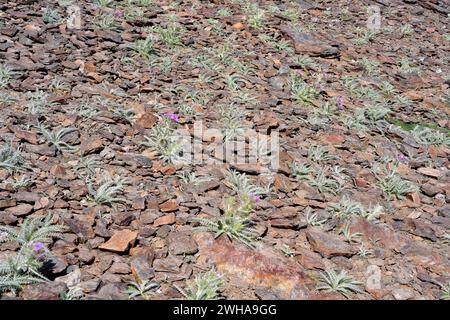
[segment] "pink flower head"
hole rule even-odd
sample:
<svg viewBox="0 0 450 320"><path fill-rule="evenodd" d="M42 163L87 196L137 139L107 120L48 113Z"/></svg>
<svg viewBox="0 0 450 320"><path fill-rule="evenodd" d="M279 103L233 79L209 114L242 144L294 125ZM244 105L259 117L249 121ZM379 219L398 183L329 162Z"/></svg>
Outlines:
<svg viewBox="0 0 450 320"><path fill-rule="evenodd" d="M319 92L323 89L322 88L320 81L317 81L314 86L315 86L315 90Z"/></svg>
<svg viewBox="0 0 450 320"><path fill-rule="evenodd" d="M44 244L41 242L37 242L33 244L33 252L37 253L41 252L44 248Z"/></svg>
<svg viewBox="0 0 450 320"><path fill-rule="evenodd" d="M163 116L173 121L178 123L179 122L179 118L178 115L177 115L173 113L165 113Z"/></svg>
<svg viewBox="0 0 450 320"><path fill-rule="evenodd" d="M408 161L408 157L404 156L406 155L400 154L397 156L397 160L399 161L403 161L402 162Z"/></svg>
<svg viewBox="0 0 450 320"><path fill-rule="evenodd" d="M343 97L339 96L336 100L336 105L339 110L343 110L344 108L344 101Z"/></svg>
<svg viewBox="0 0 450 320"><path fill-rule="evenodd" d="M116 17L122 17L124 16L124 12L122 10L116 9L114 13Z"/></svg>
<svg viewBox="0 0 450 320"><path fill-rule="evenodd" d="M261 197L258 195L252 194L254 193L249 193L249 197L254 201L257 203L261 200Z"/></svg>

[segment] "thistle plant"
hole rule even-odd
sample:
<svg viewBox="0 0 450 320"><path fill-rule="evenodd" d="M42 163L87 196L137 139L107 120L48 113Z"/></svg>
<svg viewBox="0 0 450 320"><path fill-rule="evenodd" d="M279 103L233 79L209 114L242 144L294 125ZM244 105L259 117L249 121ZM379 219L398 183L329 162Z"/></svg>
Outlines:
<svg viewBox="0 0 450 320"><path fill-rule="evenodd" d="M49 110L49 108L55 105L54 103L49 103L48 100L48 94L40 90L36 90L35 92L30 92L26 94L28 101L26 105L26 108L29 113L33 115L38 115L47 114Z"/></svg>
<svg viewBox="0 0 450 320"><path fill-rule="evenodd" d="M296 102L300 104L310 103L313 100L318 96L318 92L312 87L307 84L297 76L295 75L290 78L289 82L288 82L291 94L291 98Z"/></svg>
<svg viewBox="0 0 450 320"><path fill-rule="evenodd" d="M0 89L6 88L8 85L13 75L13 71L7 66L3 64L0 64Z"/></svg>
<svg viewBox="0 0 450 320"><path fill-rule="evenodd" d="M31 218L26 218L23 223L19 225L20 229L18 231L14 228L9 226L0 226L0 242L16 242L20 247L16 254L0 264L0 292L11 291L15 293L21 289L23 285L32 284L49 280L43 276L39 271L43 265L49 252L45 246L44 242L49 242L56 237L60 237L61 232L65 230L63 226L57 225L52 225L52 217L49 215L45 217Z"/></svg>
<svg viewBox="0 0 450 320"><path fill-rule="evenodd" d="M324 147L320 146L313 146L308 150L308 154L307 156L308 160L316 162L323 161L335 160L339 158L335 156L328 154L328 152Z"/></svg>
<svg viewBox="0 0 450 320"><path fill-rule="evenodd" d="M62 292L60 295L60 299L63 300L79 300L83 297L83 293L82 289L76 286L69 288L67 292Z"/></svg>
<svg viewBox="0 0 450 320"><path fill-rule="evenodd" d="M155 289L159 287L159 284L158 284L154 282L150 282L149 280L145 280L143 281L134 281L130 282L128 288L125 292L129 295L129 299L133 299L137 297L141 297L146 300L149 300L151 294L153 294Z"/></svg>
<svg viewBox="0 0 450 320"><path fill-rule="evenodd" d="M252 201L249 196L241 196L238 204L235 197L228 198L225 202L223 213L221 213L211 219L199 218L194 218L193 221L197 222L201 225L194 228L195 231L208 232L214 233L214 237L217 238L222 235L226 236L231 240L236 240L246 245L251 248L254 248L253 240L256 238L256 233L250 226L251 222L250 215L253 210L253 206Z"/></svg>
<svg viewBox="0 0 450 320"><path fill-rule="evenodd" d="M308 56L304 56L298 55L293 58L292 59L292 63L302 68L303 69L313 69L317 68L317 64L315 63L313 59Z"/></svg>
<svg viewBox="0 0 450 320"><path fill-rule="evenodd" d="M350 198L346 195L345 195L340 199L339 203L333 204L330 205L330 210L333 214L335 216L341 218L346 218L351 215L362 216L365 210L361 203L350 200Z"/></svg>
<svg viewBox="0 0 450 320"><path fill-rule="evenodd" d="M27 217L22 224L19 224L19 229L17 232L13 227L7 226L0 226L0 242L15 242L21 245L41 242L46 243L50 242L54 238L58 238L65 229L65 227L58 225L52 225L52 215L48 215L43 217Z"/></svg>
<svg viewBox="0 0 450 320"><path fill-rule="evenodd" d="M201 275L197 275L195 279L184 289L182 289L177 286L175 286L180 292L186 300L215 300L219 299L219 292L224 284L222 278L213 269Z"/></svg>
<svg viewBox="0 0 450 320"><path fill-rule="evenodd" d="M244 195L252 194L255 195L264 195L270 192L270 186L265 188L258 186L254 185L248 178L245 173L240 173L235 170L229 170L226 180L226 184L230 186L232 190L234 190L237 194Z"/></svg>
<svg viewBox="0 0 450 320"><path fill-rule="evenodd" d="M301 163L297 162L293 162L290 166L291 169L294 177L299 180L307 180L309 179L309 175L313 172L313 170L309 164Z"/></svg>
<svg viewBox="0 0 450 320"><path fill-rule="evenodd" d="M410 24L404 24L400 27L399 31L402 37L409 35L411 35L414 31Z"/></svg>
<svg viewBox="0 0 450 320"><path fill-rule="evenodd" d="M93 176L95 173L95 169L100 168L102 167L102 163L96 159L92 157L83 157L78 160L78 162L74 168L74 169L78 176L83 177Z"/></svg>
<svg viewBox="0 0 450 320"><path fill-rule="evenodd" d="M118 176L114 176L106 175L102 180L97 188L95 189L91 181L87 180L86 184L89 194L88 199L93 202L100 205L106 205L111 206L117 203L125 203L128 201L126 199L120 196L124 192L125 186L129 184L129 179Z"/></svg>
<svg viewBox="0 0 450 320"><path fill-rule="evenodd" d="M357 233L359 232L353 233L349 230L349 225L346 225L340 232L340 234L342 234L347 242L350 243L355 243L359 242L362 235L362 233Z"/></svg>
<svg viewBox="0 0 450 320"><path fill-rule="evenodd" d="M132 125L134 122L136 118L136 114L134 110L132 109L123 109L119 106L116 106L112 111L115 116L124 121L124 123L126 123Z"/></svg>
<svg viewBox="0 0 450 320"><path fill-rule="evenodd" d="M328 169L324 169L322 168L315 176L315 177L309 180L309 184L313 187L317 188L320 193L324 193L328 192L334 194L336 194L340 192L343 186L343 182L337 179L336 178L335 176L331 175Z"/></svg>
<svg viewBox="0 0 450 320"><path fill-rule="evenodd" d="M8 106L12 104L18 100L7 92L0 92L0 106L5 105L3 106ZM0 88L1 86L1 78L0 80Z"/></svg>
<svg viewBox="0 0 450 320"><path fill-rule="evenodd" d="M10 182L14 190L18 190L22 188L26 188L30 187L33 183L34 182L30 179L24 176L23 176L19 179L17 179Z"/></svg>
<svg viewBox="0 0 450 320"><path fill-rule="evenodd" d="M227 8L219 8L221 9L217 10L217 15L220 17L227 17L231 15L231 11Z"/></svg>
<svg viewBox="0 0 450 320"><path fill-rule="evenodd" d="M372 254L372 250L369 249L364 246L364 244L361 244L358 250L358 251L357 255L364 258L365 257L366 257Z"/></svg>
<svg viewBox="0 0 450 320"><path fill-rule="evenodd" d="M316 288L318 290L328 292L336 292L341 294L348 298L351 292L359 293L363 293L359 286L363 283L354 280L350 275L349 277L344 269L339 273L337 273L333 270L326 270L325 273L321 273L319 283Z"/></svg>
<svg viewBox="0 0 450 320"><path fill-rule="evenodd" d="M283 245L285 246L282 246L280 250L283 255L290 258L295 256L295 252L287 245Z"/></svg>
<svg viewBox="0 0 450 320"><path fill-rule="evenodd" d="M363 69L364 76L365 75L371 76L374 72L378 67L379 66L378 63L372 60L366 59L368 58L364 58L359 61L359 64Z"/></svg>
<svg viewBox="0 0 450 320"><path fill-rule="evenodd" d="M163 161L170 163L178 163L183 161L183 157L179 155L181 151L181 146L178 142L178 137L173 129L167 121L162 121L162 124L156 124L151 130L149 135L144 137L145 141L141 144L147 147L152 151L156 152Z"/></svg>
<svg viewBox="0 0 450 320"><path fill-rule="evenodd" d="M177 175L177 176L184 184L189 185L193 185L195 186L200 184L204 182L210 181L210 178L208 177L197 177L195 172L190 172L185 171Z"/></svg>
<svg viewBox="0 0 450 320"><path fill-rule="evenodd" d="M146 60L150 60L156 56L156 51L154 45L154 40L149 36L144 40L140 39L135 42L133 49L137 55Z"/></svg>
<svg viewBox="0 0 450 320"><path fill-rule="evenodd" d="M94 4L99 6L102 7L110 7L114 5L114 0L94 0L93 2Z"/></svg>
<svg viewBox="0 0 450 320"><path fill-rule="evenodd" d="M197 114L196 110L190 105L188 104L181 104L177 106L178 113L184 116L193 117L195 117Z"/></svg>
<svg viewBox="0 0 450 320"><path fill-rule="evenodd" d="M100 29L113 30L117 29L115 26L116 19L114 15L112 14L100 14L100 15L96 17L95 25Z"/></svg>
<svg viewBox="0 0 450 320"><path fill-rule="evenodd" d="M406 58L402 58L400 61L399 70L404 73L409 74L420 74L421 72L421 71L420 67L413 64Z"/></svg>
<svg viewBox="0 0 450 320"><path fill-rule="evenodd" d="M371 42L372 42L376 35L377 34L373 31L369 29L362 28L358 28L356 29L357 37L353 42L355 45L360 46L367 44Z"/></svg>
<svg viewBox="0 0 450 320"><path fill-rule="evenodd" d="M82 119L92 119L96 117L99 113L99 112L91 102L87 100L83 100L79 102L78 102L75 107L70 110L69 111L70 114L76 115Z"/></svg>
<svg viewBox="0 0 450 320"><path fill-rule="evenodd" d="M220 110L220 122L224 128L224 137L225 141L231 140L238 136L243 134L246 126L243 123L246 117L246 112L237 106L233 104L228 107L229 108L223 107Z"/></svg>
<svg viewBox="0 0 450 320"><path fill-rule="evenodd" d="M228 87L231 91L235 91L239 89L240 87L240 83L245 82L245 80L241 75L237 74L232 74L230 75L225 75L225 81Z"/></svg>
<svg viewBox="0 0 450 320"><path fill-rule="evenodd" d="M404 179L396 172L399 164L400 163L396 162L390 171L385 164L382 168L373 168L372 172L378 180L378 185L385 194L390 198L404 199L407 194L412 193L418 191L418 187L410 181ZM379 175L380 171L384 172L383 173L383 177Z"/></svg>
<svg viewBox="0 0 450 320"><path fill-rule="evenodd" d="M38 131L41 135L41 138L45 141L50 145L54 146L59 152L63 152L74 153L79 149L77 147L70 145L62 139L64 136L78 130L77 128L63 128L57 131L48 131L43 124L40 123L36 126Z"/></svg>
<svg viewBox="0 0 450 320"><path fill-rule="evenodd" d="M440 298L440 299L445 300L450 300L450 280L447 285L441 285L441 290L442 294Z"/></svg>
<svg viewBox="0 0 450 320"><path fill-rule="evenodd" d="M159 27L155 28L154 32L158 34L161 40L164 44L167 47L172 49L178 46L182 46L182 43L181 38L183 33L183 29L179 26L175 24L169 24L167 27L163 28L164 27Z"/></svg>
<svg viewBox="0 0 450 320"><path fill-rule="evenodd" d="M320 226L324 224L328 219L326 218L321 219L318 215L317 213L313 212L311 208L309 207L308 206L305 210L305 215L306 223L311 226Z"/></svg>
<svg viewBox="0 0 450 320"><path fill-rule="evenodd" d="M14 173L22 171L28 167L24 158L22 157L20 148L13 148L12 143L10 143L0 147L0 168L6 169L9 173Z"/></svg>
<svg viewBox="0 0 450 320"><path fill-rule="evenodd" d="M387 81L383 81L380 86L380 89L382 93L386 96L390 97L395 95L397 92L395 88L392 84Z"/></svg>
<svg viewBox="0 0 450 320"><path fill-rule="evenodd" d="M418 144L426 146L449 147L450 147L450 135L447 134L440 131L430 129L430 128L422 126L416 126L411 132L411 136Z"/></svg>

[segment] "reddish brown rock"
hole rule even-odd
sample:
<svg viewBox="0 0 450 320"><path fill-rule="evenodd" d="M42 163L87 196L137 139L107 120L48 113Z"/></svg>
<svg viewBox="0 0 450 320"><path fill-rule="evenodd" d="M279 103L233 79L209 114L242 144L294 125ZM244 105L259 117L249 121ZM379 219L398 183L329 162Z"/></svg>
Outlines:
<svg viewBox="0 0 450 320"><path fill-rule="evenodd" d="M105 243L99 246L100 249L118 253L123 253L127 251L129 247L133 245L137 237L138 232L125 229L117 232Z"/></svg>
<svg viewBox="0 0 450 320"><path fill-rule="evenodd" d="M12 214L16 216L25 216L31 213L33 209L33 206L29 204L20 204L14 207L10 207L5 210L5 212Z"/></svg>
<svg viewBox="0 0 450 320"><path fill-rule="evenodd" d="M136 124L137 124L146 129L150 129L151 128L157 123L158 119L152 112L146 112L136 120Z"/></svg>
<svg viewBox="0 0 450 320"><path fill-rule="evenodd" d="M154 221L154 225L155 227L163 225L169 225L175 223L176 219L176 217L174 213L171 213L169 214L159 218Z"/></svg>
<svg viewBox="0 0 450 320"><path fill-rule="evenodd" d="M160 205L159 207L162 212L172 212L178 210L179 207L176 201L174 200L168 200Z"/></svg>
<svg viewBox="0 0 450 320"><path fill-rule="evenodd" d="M341 256L350 257L354 255L357 250L352 246L342 240L339 236L329 233L324 232L317 228L313 228L315 229L308 230L306 234L308 240L312 247L314 251L319 252L323 256L328 258L336 256Z"/></svg>

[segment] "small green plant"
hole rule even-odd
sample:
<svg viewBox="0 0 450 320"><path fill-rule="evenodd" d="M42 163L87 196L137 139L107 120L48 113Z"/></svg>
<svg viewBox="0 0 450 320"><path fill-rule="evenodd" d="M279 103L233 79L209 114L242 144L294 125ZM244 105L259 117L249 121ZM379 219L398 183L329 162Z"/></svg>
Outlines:
<svg viewBox="0 0 450 320"><path fill-rule="evenodd" d="M19 225L20 227L19 231L12 227L6 226L0 226L0 242L15 242L20 246L19 250L11 257L4 262L0 263L0 292L12 291L16 293L25 285L43 282L49 280L40 273L40 270L48 256L49 252L44 243L49 242L56 237L60 237L61 232L65 230L64 226L57 225L52 225L52 218L49 214L47 217L30 218L26 218L23 223Z"/></svg>
<svg viewBox="0 0 450 320"><path fill-rule="evenodd" d="M315 177L309 180L309 184L313 187L317 188L320 193L325 193L329 192L330 193L335 194L339 193L342 189L343 185L343 181L338 179L326 169L322 168L315 176Z"/></svg>
<svg viewBox="0 0 450 320"><path fill-rule="evenodd" d="M366 257L372 254L372 250L369 249L364 246L364 244L361 244L358 250L358 251L357 255L364 258L365 257Z"/></svg>
<svg viewBox="0 0 450 320"><path fill-rule="evenodd" d="M353 43L357 46L362 46L369 43L373 41L377 33L369 29L361 28L357 28L356 30L357 38L353 40Z"/></svg>
<svg viewBox="0 0 450 320"><path fill-rule="evenodd" d="M231 15L232 14L230 10L227 8L219 8L221 9L217 10L217 15L220 17L227 17Z"/></svg>
<svg viewBox="0 0 450 320"><path fill-rule="evenodd" d="M128 201L126 199L120 196L124 191L125 186L129 184L129 179L118 176L114 176L106 175L102 180L97 189L96 190L90 180L87 180L86 184L89 194L88 199L93 202L100 205L106 205L111 206L117 203L125 203Z"/></svg>
<svg viewBox="0 0 450 320"><path fill-rule="evenodd" d="M77 147L70 145L62 139L64 136L78 130L77 128L64 128L57 131L48 131L43 124L39 123L37 126L38 131L41 135L44 141L46 141L49 145L53 145L59 152L63 152L74 153L79 149Z"/></svg>
<svg viewBox="0 0 450 320"><path fill-rule="evenodd" d="M403 24L400 28L399 30L402 37L404 37L410 35L414 32L414 30L411 26L410 24Z"/></svg>
<svg viewBox="0 0 450 320"><path fill-rule="evenodd" d="M200 184L204 182L210 181L210 178L208 177L197 177L195 172L189 172L185 171L177 175L177 177L179 177L182 182L187 185L193 185L195 186Z"/></svg>
<svg viewBox="0 0 450 320"><path fill-rule="evenodd" d="M290 166L291 169L294 177L299 180L307 180L309 179L309 175L313 172L313 170L309 164L301 163L297 162L293 162Z"/></svg>
<svg viewBox="0 0 450 320"><path fill-rule="evenodd" d="M361 203L350 200L350 198L346 195L344 195L339 202L340 203L332 204L330 206L330 211L333 212L334 216L341 218L345 218L351 215L353 215L362 216L365 210Z"/></svg>
<svg viewBox="0 0 450 320"><path fill-rule="evenodd" d="M443 242L446 244L450 245L450 235L449 233L445 233L447 234L444 234L442 238L443 238Z"/></svg>
<svg viewBox="0 0 450 320"><path fill-rule="evenodd" d="M374 168L372 171L378 181L378 185L385 194L390 198L404 199L407 194L412 193L418 191L418 187L410 181L404 179L396 172L399 164L400 163L396 162L391 170L385 165L380 168ZM382 170L383 176L378 175Z"/></svg>
<svg viewBox="0 0 450 320"><path fill-rule="evenodd" d="M240 90L240 83L245 82L245 80L241 75L237 74L232 74L230 75L225 75L225 81L228 87L231 91L237 91L239 88Z"/></svg>
<svg viewBox="0 0 450 320"><path fill-rule="evenodd" d="M144 40L140 39L135 42L133 49L139 57L146 60L150 60L156 56L157 54L156 49L155 51L154 40L149 36Z"/></svg>
<svg viewBox="0 0 450 320"><path fill-rule="evenodd" d="M120 119L124 121L124 123L132 125L134 122L136 118L136 114L134 110L132 109L123 109L119 106L118 106L112 110L113 114L119 118Z"/></svg>
<svg viewBox="0 0 450 320"><path fill-rule="evenodd" d="M224 128L224 137L225 141L233 140L235 138L243 134L246 127L244 124L245 119L247 114L244 110L233 104L228 107L229 108L224 107L220 108L220 120L219 120L221 124Z"/></svg>
<svg viewBox="0 0 450 320"><path fill-rule="evenodd" d="M47 114L49 110L49 108L55 105L56 104L48 102L48 94L40 90L38 90L34 92L28 92L26 95L28 99L28 101L26 105L26 108L29 113L33 115L38 115Z"/></svg>
<svg viewBox="0 0 450 320"><path fill-rule="evenodd" d="M313 69L317 68L317 65L313 59L308 56L304 56L298 55L299 56L295 56L292 60L292 63L302 68L303 69Z"/></svg>
<svg viewBox="0 0 450 320"><path fill-rule="evenodd" d="M450 300L450 280L447 285L441 285L441 293L442 291L441 299L444 300Z"/></svg>
<svg viewBox="0 0 450 320"><path fill-rule="evenodd" d="M175 286L186 299L191 300L215 300L219 299L219 292L224 284L222 279L213 269L208 272L198 276L184 289L182 289L177 286Z"/></svg>
<svg viewBox="0 0 450 320"><path fill-rule="evenodd" d="M362 283L354 280L350 275L349 277L344 269L339 273L337 273L333 270L326 270L325 273L321 273L319 283L316 288L321 291L330 292L336 292L341 294L348 298L350 292L363 293L363 292L359 287Z"/></svg>
<svg viewBox="0 0 450 320"><path fill-rule="evenodd" d="M114 4L114 0L94 0L93 2L94 4L99 6L102 7L112 7Z"/></svg>
<svg viewBox="0 0 450 320"><path fill-rule="evenodd" d="M359 65L363 68L363 73L368 76L372 75L379 66L378 63L372 60L366 59L368 58L364 58L359 61Z"/></svg>
<svg viewBox="0 0 450 320"><path fill-rule="evenodd" d="M219 214L211 219L199 218L194 218L193 220L201 225L194 228L195 231L208 232L214 233L214 237L217 238L222 235L226 236L231 240L235 240L241 242L251 248L254 248L253 240L256 238L256 232L250 227L251 223L250 215L253 210L253 203L249 196L241 196L238 204L235 197L231 197L226 200L223 212Z"/></svg>
<svg viewBox="0 0 450 320"><path fill-rule="evenodd" d="M164 44L167 47L172 49L179 46L182 46L182 39L183 29L179 26L175 24L169 24L167 27L163 28L164 27L159 27L155 28L154 32L158 34L161 40Z"/></svg>
<svg viewBox="0 0 450 320"><path fill-rule="evenodd" d="M14 190L18 190L22 188L26 188L30 187L33 183L34 182L30 179L24 176L23 175L20 179L16 179L10 182Z"/></svg>
<svg viewBox="0 0 450 320"><path fill-rule="evenodd" d="M79 300L83 297L83 293L82 289L76 286L70 288L69 289L67 292L62 292L60 295L60 299L63 300Z"/></svg>
<svg viewBox="0 0 450 320"><path fill-rule="evenodd" d="M83 157L78 160L78 162L74 168L74 169L78 176L82 177L86 177L93 176L95 173L95 169L100 168L102 167L102 163L96 159L92 157Z"/></svg>
<svg viewBox="0 0 450 320"><path fill-rule="evenodd" d="M252 194L255 195L264 195L268 193L271 187L264 188L259 186L255 186L248 178L245 173L240 173L235 170L230 170L227 177L226 182L237 194L244 195Z"/></svg>
<svg viewBox="0 0 450 320"><path fill-rule="evenodd" d="M308 160L316 162L323 161L335 160L339 158L335 156L328 154L328 152L324 147L320 146L313 146L308 150L308 154L307 156Z"/></svg>
<svg viewBox="0 0 450 320"><path fill-rule="evenodd" d="M141 297L146 300L150 299L150 294L153 294L155 289L159 287L158 283L152 282L148 281L150 280L145 280L143 281L134 281L130 282L128 288L125 292L129 295L129 299L133 299L137 297Z"/></svg>
<svg viewBox="0 0 450 320"><path fill-rule="evenodd" d="M430 129L430 128L422 126L417 126L411 131L411 135L416 142L421 145L427 146L448 147L450 146L450 135L447 134L440 131Z"/></svg>
<svg viewBox="0 0 450 320"><path fill-rule="evenodd" d="M309 103L313 100L318 97L318 93L315 88L312 87L307 84L298 76L294 75L290 79L288 83L290 90L292 99L299 104Z"/></svg>
<svg viewBox="0 0 450 320"><path fill-rule="evenodd" d="M24 158L22 157L20 148L13 148L12 143L10 143L0 147L0 168L6 169L9 173L15 173L23 170L27 168L26 162Z"/></svg>
<svg viewBox="0 0 450 320"><path fill-rule="evenodd" d="M420 67L413 64L406 58L402 58L400 61L399 70L404 73L409 74L420 74L421 72L421 71Z"/></svg>
<svg viewBox="0 0 450 320"><path fill-rule="evenodd" d="M5 88L7 87L13 75L13 71L7 66L3 64L1 64L0 67L0 89Z"/></svg>
<svg viewBox="0 0 450 320"><path fill-rule="evenodd" d="M342 234L347 242L350 243L355 243L359 242L362 235L362 233L352 233L349 229L349 225L346 225L340 232L340 234Z"/></svg>
<svg viewBox="0 0 450 320"><path fill-rule="evenodd" d="M313 210L309 207L308 206L305 210L305 215L306 223L311 226L320 226L324 224L328 219L329 218L325 218L321 219L318 215L317 213L311 211Z"/></svg>
<svg viewBox="0 0 450 320"><path fill-rule="evenodd" d="M114 15L110 14L100 14L100 15L96 17L95 25L100 29L113 30L117 29L115 26L116 19Z"/></svg>
<svg viewBox="0 0 450 320"><path fill-rule="evenodd" d="M247 21L249 26L256 29L260 29L264 27L265 21L265 12L263 9L259 8L257 4L255 3L249 3L245 6L244 6L243 10L247 17Z"/></svg>
<svg viewBox="0 0 450 320"><path fill-rule="evenodd" d="M290 258L295 256L295 251L294 251L287 245L283 245L285 246L282 246L280 250L283 255Z"/></svg>
<svg viewBox="0 0 450 320"><path fill-rule="evenodd" d="M168 122L164 121L163 120L162 124L156 124L151 130L149 135L144 137L146 139L142 144L147 147L152 151L157 153L161 159L169 163L175 163L182 162L183 158L180 154L181 150L181 146L178 142L178 137Z"/></svg>

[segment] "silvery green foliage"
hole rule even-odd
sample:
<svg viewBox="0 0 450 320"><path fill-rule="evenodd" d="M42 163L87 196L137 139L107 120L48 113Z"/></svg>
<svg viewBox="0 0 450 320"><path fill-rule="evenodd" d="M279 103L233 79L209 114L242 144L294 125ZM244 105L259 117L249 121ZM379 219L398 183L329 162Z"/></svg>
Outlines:
<svg viewBox="0 0 450 320"><path fill-rule="evenodd" d="M224 128L224 135L225 141L231 140L243 134L246 127L244 123L247 114L244 110L233 104L228 107L224 107L220 108L220 117L219 121Z"/></svg>
<svg viewBox="0 0 450 320"><path fill-rule="evenodd" d="M61 300L79 300L83 297L83 293L82 289L76 286L75 287L71 287L67 292L62 292L60 295Z"/></svg>
<svg viewBox="0 0 450 320"><path fill-rule="evenodd" d="M12 143L0 146L0 168L6 169L8 172L13 173L17 172L22 171L27 168L25 159L21 156L21 152L20 148L13 148Z"/></svg>
<svg viewBox="0 0 450 320"><path fill-rule="evenodd" d="M92 157L84 157L79 159L74 169L77 174L78 175L82 177L93 176L95 173L95 169L100 168L101 168L102 164L101 162L96 159Z"/></svg>
<svg viewBox="0 0 450 320"><path fill-rule="evenodd" d="M132 125L134 122L136 118L136 114L134 110L132 109L122 109L121 106L116 106L116 108L112 109L113 114L126 123Z"/></svg>
<svg viewBox="0 0 450 320"><path fill-rule="evenodd" d="M86 185L89 193L88 198L92 201L100 205L106 205L110 206L116 203L125 203L128 201L126 199L120 196L124 192L125 186L129 184L129 179L118 176L110 176L108 173L102 180L97 188L94 187L90 180L87 180Z"/></svg>
<svg viewBox="0 0 450 320"><path fill-rule="evenodd" d="M316 162L323 161L335 160L339 158L338 157L333 155L328 154L328 152L324 147L320 146L313 146L308 150L308 154L307 156L308 160Z"/></svg>
<svg viewBox="0 0 450 320"><path fill-rule="evenodd" d="M184 289L182 289L177 286L175 286L180 292L187 300L215 300L219 299L219 292L223 285L224 284L222 279L213 269L208 272L201 275L197 275L195 279Z"/></svg>
<svg viewBox="0 0 450 320"><path fill-rule="evenodd" d="M290 90L292 99L298 103L300 104L309 103L313 100L318 96L318 92L312 87L307 84L298 76L294 75L290 79L288 83Z"/></svg>
<svg viewBox="0 0 450 320"><path fill-rule="evenodd" d="M318 214L312 211L311 207L307 207L305 210L305 215L306 223L311 226L320 226L324 224L328 219L329 218L325 218L321 219L318 215Z"/></svg>
<svg viewBox="0 0 450 320"><path fill-rule="evenodd" d="M441 285L441 293L442 291L441 299L444 300L450 300L450 280L447 285Z"/></svg>
<svg viewBox="0 0 450 320"><path fill-rule="evenodd" d="M200 184L211 180L209 177L197 177L195 172L189 172L185 171L177 175L177 177L179 177L182 182L187 185L193 185L195 186Z"/></svg>
<svg viewBox="0 0 450 320"><path fill-rule="evenodd" d="M154 44L154 39L153 41L152 37L148 36L145 40L140 39L135 42L133 49L138 56L146 60L150 60L156 56L156 52Z"/></svg>
<svg viewBox="0 0 450 320"><path fill-rule="evenodd" d="M150 282L149 280L145 280L143 281L134 281L130 282L128 288L125 292L129 295L129 299L133 299L139 297L140 297L146 300L149 299L149 295L154 293L154 290L160 286L158 284L154 282Z"/></svg>
<svg viewBox="0 0 450 320"><path fill-rule="evenodd" d="M64 136L78 130L77 128L63 128L59 130L55 131L48 131L43 124L39 123L37 126L38 131L41 135L41 138L49 144L54 146L59 152L63 152L74 153L79 149L77 147L70 145L63 140Z"/></svg>
<svg viewBox="0 0 450 320"><path fill-rule="evenodd" d="M450 135L447 134L440 131L429 129L431 128L420 126L416 126L411 132L412 137L417 143L426 146L450 147Z"/></svg>
<svg viewBox="0 0 450 320"><path fill-rule="evenodd" d="M0 67L0 89L5 88L7 87L13 75L13 71L7 66L3 64L1 64Z"/></svg>
<svg viewBox="0 0 450 320"><path fill-rule="evenodd" d="M214 233L215 238L225 234L230 240L236 240L246 245L251 248L254 248L253 240L257 237L256 233L251 227L252 222L250 216L250 215L253 210L252 200L247 196L242 196L240 199L239 204L236 203L236 199L232 197L227 199L225 205L224 212L219 214L211 219L201 218L194 217L193 221L197 222L201 225L194 228L195 231L208 232Z"/></svg>
<svg viewBox="0 0 450 320"><path fill-rule="evenodd" d="M156 152L163 161L170 163L176 163L183 162L184 158L181 154L182 148L179 142L178 143L179 137L175 131L166 121L161 124L157 124L151 128L149 135L144 137L145 141L141 144L147 147L152 151Z"/></svg>
<svg viewBox="0 0 450 320"><path fill-rule="evenodd" d="M363 245L365 244L361 244L358 250L358 256L363 257L367 257L367 256L372 254L372 250L368 249Z"/></svg>
<svg viewBox="0 0 450 320"><path fill-rule="evenodd" d="M415 192L419 190L417 186L413 183L407 180L405 180L397 173L397 169L399 164L397 161L390 170L387 165L383 165L381 168L377 167L373 168L372 172L378 180L378 185L385 194L390 198L404 199L407 194ZM382 175L378 174L382 171Z"/></svg>
<svg viewBox="0 0 450 320"><path fill-rule="evenodd" d="M309 179L309 175L313 172L313 170L309 164L301 163L297 162L293 162L290 166L291 169L294 177L299 180L307 180Z"/></svg>
<svg viewBox="0 0 450 320"><path fill-rule="evenodd" d="M328 292L336 292L341 294L348 298L351 292L359 293L363 293L359 286L363 283L354 280L350 275L349 277L344 269L339 273L337 273L333 270L326 270L325 273L321 273L319 283L316 288L318 290Z"/></svg>
<svg viewBox="0 0 450 320"><path fill-rule="evenodd" d="M16 242L20 247L19 251L5 262L0 263L0 292L10 291L17 292L24 285L47 281L47 280L39 271L45 259L45 254L48 250L43 243L48 243L54 238L60 237L65 228L60 225L52 225L52 215L44 217L26 218L23 223L19 225L19 230L9 226L0 226L0 242ZM37 253L32 246L39 243L41 246ZM38 253L43 249L45 253Z"/></svg>
<svg viewBox="0 0 450 320"><path fill-rule="evenodd" d="M359 242L362 235L362 233L357 233L359 232L353 233L351 232L349 228L349 225L346 225L340 232L344 237L346 241L350 243Z"/></svg>
<svg viewBox="0 0 450 320"><path fill-rule="evenodd" d="M294 257L295 255L295 251L291 249L288 245L283 245L280 250L283 255L287 257Z"/></svg>
<svg viewBox="0 0 450 320"><path fill-rule="evenodd" d="M29 113L33 115L44 115L48 113L50 108L56 104L48 102L48 99L49 95L45 92L41 90L35 90L37 91L25 93L28 99L27 105L26 103L26 108Z"/></svg>
<svg viewBox="0 0 450 320"><path fill-rule="evenodd" d="M60 24L63 20L63 19L59 13L55 10L49 8L45 8L44 11L43 16L43 20L45 23L56 24L54 25Z"/></svg>
<svg viewBox="0 0 450 320"><path fill-rule="evenodd" d="M247 195L251 194L256 195L267 195L270 191L270 185L264 188L253 184L251 182L248 178L245 173L240 173L235 170L229 170L226 181L235 192L242 195Z"/></svg>
<svg viewBox="0 0 450 320"><path fill-rule="evenodd" d="M337 194L342 190L344 182L327 168L322 168L316 173L315 177L309 180L309 184L314 187L321 193L327 193Z"/></svg>

